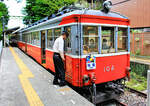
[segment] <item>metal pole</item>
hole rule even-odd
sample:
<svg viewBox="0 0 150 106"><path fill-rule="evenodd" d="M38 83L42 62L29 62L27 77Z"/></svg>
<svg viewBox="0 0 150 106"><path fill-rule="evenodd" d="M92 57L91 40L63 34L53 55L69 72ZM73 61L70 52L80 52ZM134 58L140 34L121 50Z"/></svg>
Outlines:
<svg viewBox="0 0 150 106"><path fill-rule="evenodd" d="M4 16L2 16L2 20L3 28L2 33L3 37L2 35L2 41L3 43L2 42L4 48L4 33L5 25L4 20Z"/></svg>
<svg viewBox="0 0 150 106"><path fill-rule="evenodd" d="M147 93L148 97L147 102L147 106L150 106L150 70L148 70L147 73Z"/></svg>
<svg viewBox="0 0 150 106"><path fill-rule="evenodd" d="M93 0L92 0L91 7L93 10Z"/></svg>

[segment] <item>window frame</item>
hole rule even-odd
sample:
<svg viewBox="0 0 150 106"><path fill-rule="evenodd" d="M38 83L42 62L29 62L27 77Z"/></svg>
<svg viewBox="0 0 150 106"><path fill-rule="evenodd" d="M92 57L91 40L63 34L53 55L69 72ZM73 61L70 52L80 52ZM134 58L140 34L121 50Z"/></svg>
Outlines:
<svg viewBox="0 0 150 106"><path fill-rule="evenodd" d="M130 33L130 27L118 27L118 31L117 29L118 33L117 31L117 45L118 45L119 33L118 32L119 32L119 28L123 28L126 29L126 50L120 50L119 52L118 47L119 46L117 46L117 51L118 53L122 52L126 52L130 51L130 47L129 49L130 45L129 42L130 44L130 37L129 39ZM122 36L121 35L121 37L122 37Z"/></svg>
<svg viewBox="0 0 150 106"><path fill-rule="evenodd" d="M122 51L123 52L129 52L130 50L130 27L128 26L124 27L120 26L112 26L98 25L82 25L81 28L82 28L81 33L81 38L80 38L82 43L80 44L83 46L83 41L84 43L83 39L84 33L83 27L86 26L92 26L90 27L95 26L99 27L98 28L98 53L96 54L106 54L117 53L121 53L121 51L119 51L118 50L118 32L119 28L126 28L127 32L127 38L126 43L127 47L126 45L127 48L126 51ZM102 53L102 27L110 27L114 28L114 52L106 53ZM84 54L83 51L83 47L81 49L83 55L88 55L86 54ZM87 53L89 54L91 53Z"/></svg>
<svg viewBox="0 0 150 106"><path fill-rule="evenodd" d="M100 49L99 51L100 47L99 42L100 44L99 39L100 41L99 34L99 26L97 25L82 25L82 36L81 37L82 45L81 49L83 50L81 50L83 55L92 54L90 53L99 54L100 53ZM97 35L98 36L94 36L94 38L98 38L97 41L98 39L97 46L97 52L90 52L85 54L84 51L83 47L84 41L84 27L97 27L97 33L96 31ZM89 38L90 38L90 37L89 36Z"/></svg>
<svg viewBox="0 0 150 106"><path fill-rule="evenodd" d="M117 33L116 30L116 26L101 26L101 54L105 54L116 53L117 52L116 49L117 48L116 45L117 47L116 42ZM103 51L102 46L103 48L102 42L103 44L102 39L103 39L102 32L102 27L113 28L114 33L113 37L114 36L113 40L114 38L113 42L114 40L113 44L114 48L113 46L114 52L106 53L102 53L102 49ZM110 37L111 37L111 36L110 35Z"/></svg>
<svg viewBox="0 0 150 106"><path fill-rule="evenodd" d="M69 38L68 38L65 40L64 49L65 49L65 51L67 54L72 54L72 50L74 49L72 48L72 27L71 26L66 26L64 28L65 31L67 31L67 28L69 28L70 29ZM69 46L65 46L68 45L68 39L70 42L69 42ZM70 49L70 51L68 49ZM69 38L71 38L69 39Z"/></svg>
<svg viewBox="0 0 150 106"><path fill-rule="evenodd" d="M54 41L60 36L62 31L61 27L57 28L52 29L54 30L53 34L54 32ZM56 29L60 29L60 34L57 36L55 36L55 31Z"/></svg>
<svg viewBox="0 0 150 106"><path fill-rule="evenodd" d="M46 37L47 41L47 48L49 49L53 49L54 39L54 29L48 29L47 32L47 39ZM48 42L48 40L49 30L51 30L51 33L52 37L51 35L52 41L52 47L49 47Z"/></svg>

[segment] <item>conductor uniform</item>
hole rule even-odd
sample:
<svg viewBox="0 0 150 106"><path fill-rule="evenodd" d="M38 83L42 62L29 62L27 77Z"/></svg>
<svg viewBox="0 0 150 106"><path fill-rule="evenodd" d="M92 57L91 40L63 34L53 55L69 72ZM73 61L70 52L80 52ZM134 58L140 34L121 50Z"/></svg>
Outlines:
<svg viewBox="0 0 150 106"><path fill-rule="evenodd" d="M61 36L55 40L53 47L54 52L53 57L54 64L55 68L55 74L53 84L55 85L59 84L59 87L60 86L64 86L65 84L65 76L64 61L63 63L64 57L64 37L63 39L64 34L63 36L64 33L63 32L62 36ZM58 79L60 79L60 83L58 81Z"/></svg>

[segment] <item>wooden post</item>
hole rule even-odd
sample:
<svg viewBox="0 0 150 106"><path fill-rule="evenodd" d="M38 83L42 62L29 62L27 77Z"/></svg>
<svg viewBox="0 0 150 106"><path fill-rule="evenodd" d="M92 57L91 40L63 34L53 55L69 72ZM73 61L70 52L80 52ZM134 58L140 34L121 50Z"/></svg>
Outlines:
<svg viewBox="0 0 150 106"><path fill-rule="evenodd" d="M147 106L150 106L150 70L148 70L147 73L147 96L148 94L147 102Z"/></svg>
<svg viewBox="0 0 150 106"><path fill-rule="evenodd" d="M132 44L133 54L135 54L134 49L135 46L134 45L135 40L134 37L134 32L132 35Z"/></svg>
<svg viewBox="0 0 150 106"><path fill-rule="evenodd" d="M93 7L94 1L92 0L91 3L91 7L93 10Z"/></svg>
<svg viewBox="0 0 150 106"><path fill-rule="evenodd" d="M143 47L144 43L143 45L144 41L143 43L144 39L144 33L142 33L142 43L141 54L144 55L144 50L142 49L144 49Z"/></svg>

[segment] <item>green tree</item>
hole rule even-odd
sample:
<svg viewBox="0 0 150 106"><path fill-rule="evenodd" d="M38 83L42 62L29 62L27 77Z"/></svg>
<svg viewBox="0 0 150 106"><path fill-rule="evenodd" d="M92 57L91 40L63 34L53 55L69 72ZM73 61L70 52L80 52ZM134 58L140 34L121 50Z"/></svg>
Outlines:
<svg viewBox="0 0 150 106"><path fill-rule="evenodd" d="M74 2L78 1L76 0L26 0L26 7L25 7L23 12L25 15L24 19L23 19L25 24L28 24L33 23L47 16L49 16L58 11L59 9L60 8L64 6L74 4Z"/></svg>
<svg viewBox="0 0 150 106"><path fill-rule="evenodd" d="M2 16L4 16L4 22L6 26L8 22L9 18L8 11L8 9L4 3L0 2L0 41L2 38L1 34L2 36L2 29L3 27L2 22Z"/></svg>

